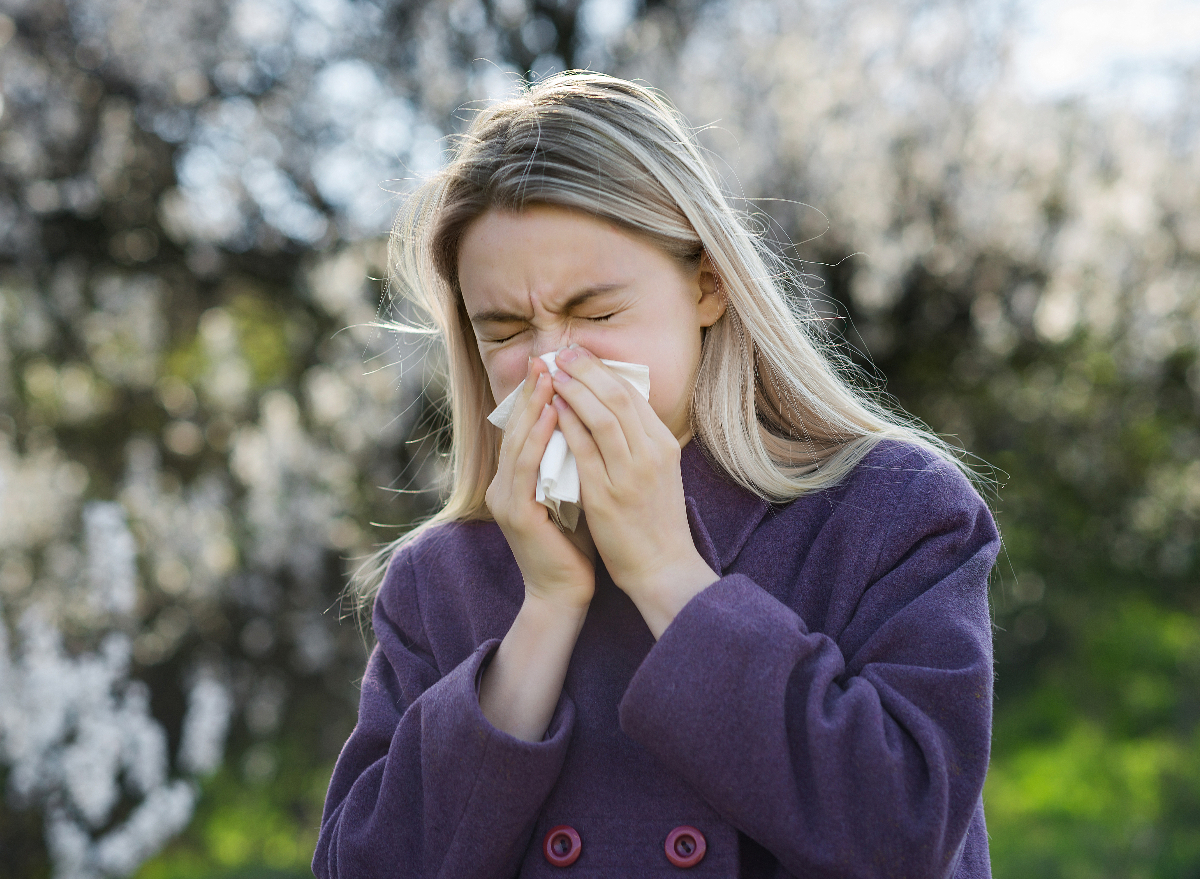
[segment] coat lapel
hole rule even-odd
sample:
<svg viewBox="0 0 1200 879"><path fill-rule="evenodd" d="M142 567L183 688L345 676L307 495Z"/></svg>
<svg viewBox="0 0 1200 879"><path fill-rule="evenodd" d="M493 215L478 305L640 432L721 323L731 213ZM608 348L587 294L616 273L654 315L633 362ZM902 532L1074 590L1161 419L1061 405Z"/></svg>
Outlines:
<svg viewBox="0 0 1200 879"><path fill-rule="evenodd" d="M758 496L733 482L710 461L698 440L694 439L682 449L681 468L687 511L697 549L712 568L723 576L769 508L769 504Z"/></svg>

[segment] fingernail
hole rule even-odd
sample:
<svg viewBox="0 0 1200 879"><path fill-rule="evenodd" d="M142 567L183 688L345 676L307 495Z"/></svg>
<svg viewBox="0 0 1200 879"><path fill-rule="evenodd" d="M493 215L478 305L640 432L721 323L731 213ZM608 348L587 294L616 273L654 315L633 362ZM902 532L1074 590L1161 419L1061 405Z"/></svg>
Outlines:
<svg viewBox="0 0 1200 879"><path fill-rule="evenodd" d="M577 359L579 355L579 351L571 348L567 348L557 354L556 359L558 362L566 364L572 362Z"/></svg>
<svg viewBox="0 0 1200 879"><path fill-rule="evenodd" d="M568 405L564 399L558 396L555 396L552 401L552 404L557 408L562 411L567 411Z"/></svg>

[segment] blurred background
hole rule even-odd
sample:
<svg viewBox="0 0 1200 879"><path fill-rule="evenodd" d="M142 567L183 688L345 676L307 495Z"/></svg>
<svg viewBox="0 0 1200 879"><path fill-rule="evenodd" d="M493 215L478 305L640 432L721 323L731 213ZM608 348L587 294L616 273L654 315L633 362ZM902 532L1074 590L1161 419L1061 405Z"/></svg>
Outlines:
<svg viewBox="0 0 1200 879"><path fill-rule="evenodd" d="M436 353L371 326L384 316L385 232L402 194L439 163L473 108L551 71L583 66L645 80L665 91L691 120L741 210L807 278L847 346L899 403L994 468L1001 487L991 499L1006 542L992 583L997 655L995 741L985 798L997 877L1200 877L1200 76L1200 3L1190 0L1007 3L1000 0L0 0L0 876L276 877L308 875L325 787L338 750L353 725L367 643L341 594L356 560L431 509L441 468Z"/></svg>

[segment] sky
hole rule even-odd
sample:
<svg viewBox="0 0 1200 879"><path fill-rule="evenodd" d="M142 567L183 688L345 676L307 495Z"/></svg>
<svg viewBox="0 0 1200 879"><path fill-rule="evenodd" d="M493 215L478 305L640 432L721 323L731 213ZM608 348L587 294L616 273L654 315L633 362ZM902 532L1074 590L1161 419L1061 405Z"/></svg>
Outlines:
<svg viewBox="0 0 1200 879"><path fill-rule="evenodd" d="M1026 0L1026 31L1014 54L1014 75L1019 89L1038 98L1057 98L1078 95L1131 101L1140 108L1152 113L1169 109L1176 99L1175 86L1167 75L1173 67L1200 60L1200 0Z"/></svg>

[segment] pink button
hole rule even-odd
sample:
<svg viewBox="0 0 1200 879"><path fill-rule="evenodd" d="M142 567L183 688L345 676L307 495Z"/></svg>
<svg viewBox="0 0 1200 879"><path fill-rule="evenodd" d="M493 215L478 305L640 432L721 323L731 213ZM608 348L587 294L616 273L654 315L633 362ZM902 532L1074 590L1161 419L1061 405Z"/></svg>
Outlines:
<svg viewBox="0 0 1200 879"><path fill-rule="evenodd" d="M665 852L668 859L673 865L683 868L689 868L699 863L703 858L706 852L706 841L704 835L698 830L690 826L680 826L671 831L666 840L665 847Z"/></svg>
<svg viewBox="0 0 1200 879"><path fill-rule="evenodd" d="M567 867L574 863L579 857L582 849L580 836L575 829L567 825L560 825L551 829L544 838L543 852L546 859L550 864L559 867Z"/></svg>

